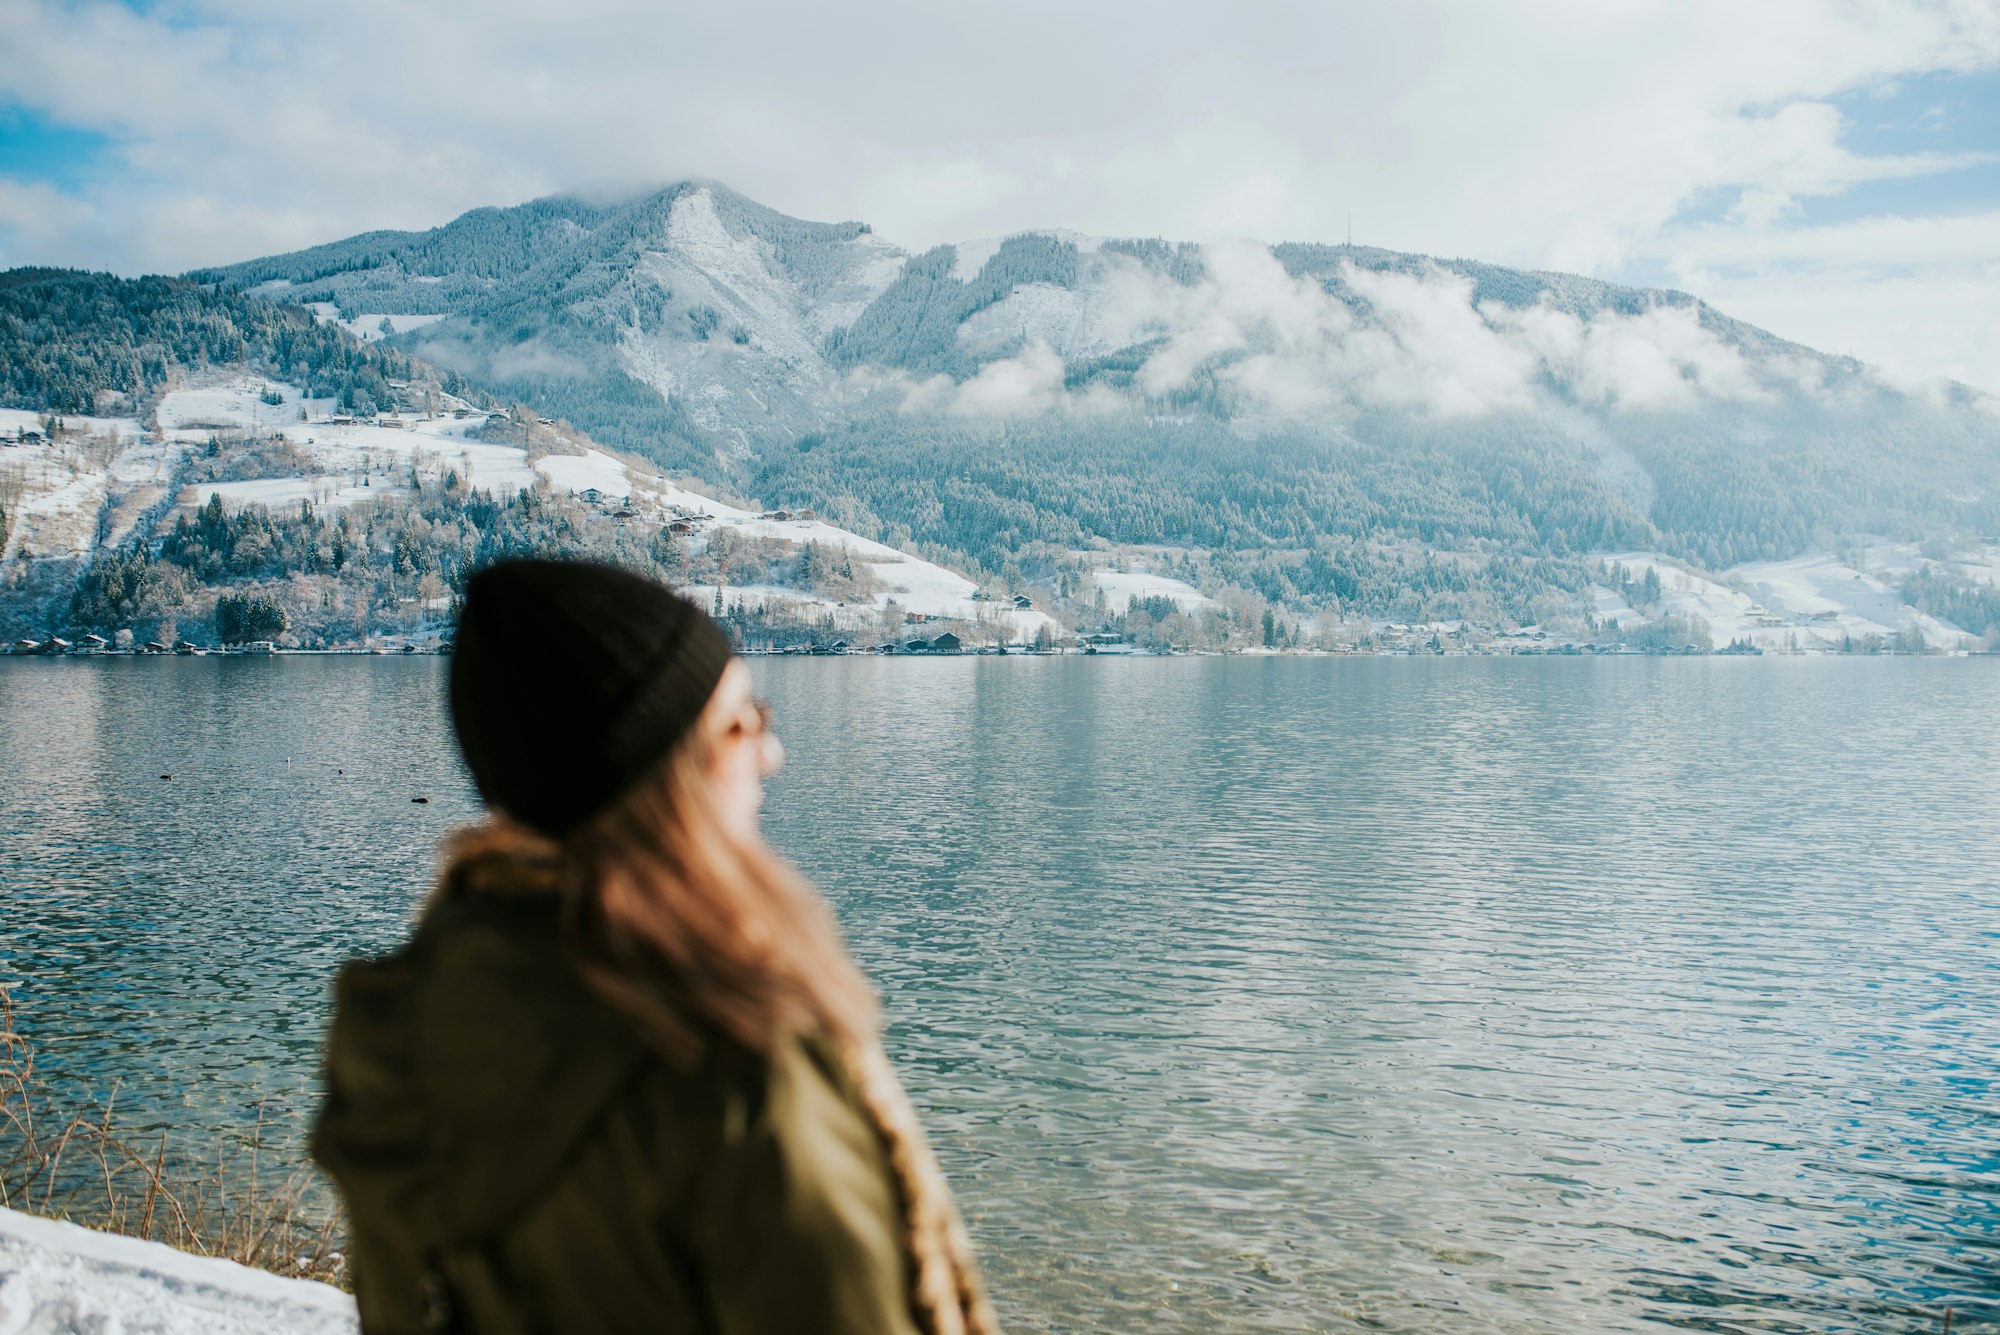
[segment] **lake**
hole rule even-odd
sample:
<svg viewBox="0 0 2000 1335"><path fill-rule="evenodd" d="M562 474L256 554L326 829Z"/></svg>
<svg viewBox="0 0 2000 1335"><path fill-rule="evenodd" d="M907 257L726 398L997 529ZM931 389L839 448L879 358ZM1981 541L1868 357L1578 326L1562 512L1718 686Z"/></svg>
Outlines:
<svg viewBox="0 0 2000 1335"><path fill-rule="evenodd" d="M827 892L887 1004L890 1045L955 1181L1004 1319L1013 1331L1916 1331L2000 1328L2000 662L1928 659L965 659L752 660L792 759L769 793L768 832ZM265 1115L292 1136L309 1108L331 972L342 958L398 942L431 875L437 836L477 812L442 716L440 659L0 660L0 957L50 1072L116 1098L137 1126L213 1129Z"/></svg>

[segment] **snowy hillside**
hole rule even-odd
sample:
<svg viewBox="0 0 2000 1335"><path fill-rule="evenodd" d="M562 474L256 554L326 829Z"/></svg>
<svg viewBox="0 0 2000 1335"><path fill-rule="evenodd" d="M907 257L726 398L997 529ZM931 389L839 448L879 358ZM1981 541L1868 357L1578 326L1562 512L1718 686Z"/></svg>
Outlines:
<svg viewBox="0 0 2000 1335"><path fill-rule="evenodd" d="M1454 607L1407 608L1427 584L1368 585L1383 569L1362 546L1417 543L1489 566L1476 583L1516 620L1532 619L1532 591L1503 556L1574 561L1593 551L1656 550L1711 570L1826 551L1866 536L1960 547L2000 532L2000 402L1957 385L1909 383L1768 334L1684 294L1369 247L1240 241L1202 245L1041 230L906 253L859 222L819 223L785 217L714 183L694 181L611 204L563 197L474 212L425 233L376 233L196 275L229 290L313 310L389 350L416 354L469 385L574 423L597 441L721 486L840 514L997 574L1021 563L1033 542L1289 554L1257 587L1305 611L1335 598L1399 620L1455 618Z"/></svg>
<svg viewBox="0 0 2000 1335"><path fill-rule="evenodd" d="M375 233L176 281L25 271L0 276L0 402L76 416L59 442L23 440L0 458L5 545L70 562L78 615L166 624L174 595L254 583L287 614L418 628L452 597L474 559L542 544L598 551L707 591L768 633L780 622L870 639L902 618L948 616L986 637L1117 620L1119 633L1211 647L1290 646L1300 625L1575 626L1580 643L1613 623L1651 644L1954 644L2000 629L2000 602L1980 554L2000 542L2000 403L1957 386L1892 383L1861 364L1786 343L1681 294L1360 247L1101 239L1045 230L907 254L859 223L792 220L713 183L691 182L621 202L553 198L472 213L425 233ZM7 572L36 619L63 611L63 582L32 563ZM1656 554L1659 594L1607 585L1599 553ZM178 528L206 495L270 520ZM1150 571L1180 581L1162 597L1099 575ZM1925 555L1894 570L1853 554L1892 545ZM522 489L590 502L551 509L513 503ZM816 517L766 521L726 495ZM384 486L422 511L385 519ZM475 407L512 406L503 425L474 421ZM96 579L95 552L126 552Z"/></svg>
<svg viewBox="0 0 2000 1335"><path fill-rule="evenodd" d="M1908 605L1894 580L1939 563L1923 556L1910 544L1874 543L1861 550L1866 571L1844 564L1829 553L1810 553L1790 560L1746 563L1711 576L1655 552L1606 553L1600 560L1638 582L1650 574L1659 581L1657 604L1636 609L1621 591L1594 583L1588 591L1588 608L1599 625L1630 630L1681 617L1705 633L1717 649L1731 643L1750 644L1766 652L1825 652L1867 642L1894 643L1900 637L1920 636L1926 647L1964 651L1977 645L1979 635ZM1973 560L1950 563L1957 573L1991 584L2000 574L2000 552L1986 552Z"/></svg>
<svg viewBox="0 0 2000 1335"><path fill-rule="evenodd" d="M730 606L782 605L792 621L830 620L835 629L893 635L906 615L970 624L1002 640L1031 640L1043 627L1060 630L1043 612L997 607L966 576L811 517L741 509L678 485L654 468L608 453L549 424L538 424L535 449L481 440L489 414L448 396L437 416L392 412L362 421L336 412L331 401L306 399L298 388L256 377L220 376L163 395L149 431L136 419L69 419L58 442L0 443L0 462L18 482L17 520L1 558L86 558L136 537L157 538L216 496L228 511L256 505L272 511L337 513L354 506L395 506L417 485L446 481L500 496L541 488L581 499L621 524L652 532L673 524L697 556L724 530L802 552L811 543L866 571L876 591L860 605L782 585L729 586L723 591ZM249 441L294 467L251 479L199 479L211 440ZM40 431L41 421L32 413L0 409L0 439ZM708 604L716 585L689 584L688 593Z"/></svg>

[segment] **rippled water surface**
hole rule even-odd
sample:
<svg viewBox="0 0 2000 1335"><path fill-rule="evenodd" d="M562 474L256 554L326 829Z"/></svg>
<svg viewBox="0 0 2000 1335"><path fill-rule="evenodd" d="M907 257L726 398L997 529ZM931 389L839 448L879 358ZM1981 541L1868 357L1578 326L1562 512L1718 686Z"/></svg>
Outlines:
<svg viewBox="0 0 2000 1335"><path fill-rule="evenodd" d="M961 660L756 663L793 760L770 794L769 832L831 895L894 1020L889 1040L955 1179L1009 1327L1025 1331L1919 1331L2000 1328L2000 668L1982 660ZM142 1121L185 1128L308 1108L331 966L398 940L429 874L437 834L475 813L438 708L438 660L0 660L0 976L16 983L51 1072L117 1095Z"/></svg>

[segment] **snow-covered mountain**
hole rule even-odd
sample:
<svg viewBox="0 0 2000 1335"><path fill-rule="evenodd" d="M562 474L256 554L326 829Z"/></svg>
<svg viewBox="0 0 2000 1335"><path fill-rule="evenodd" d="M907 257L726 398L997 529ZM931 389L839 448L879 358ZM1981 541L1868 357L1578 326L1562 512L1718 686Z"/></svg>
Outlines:
<svg viewBox="0 0 2000 1335"><path fill-rule="evenodd" d="M1351 246L1230 244L1204 247L1043 231L906 253L859 223L820 224L788 218L712 183L692 182L612 205L559 197L473 213L426 233L377 233L197 275L273 300L308 304L369 338L389 333L434 363L566 414L607 441L663 450L662 434L741 457L873 410L991 419L1069 412L1207 412L1253 427L1382 411L1449 419L1504 413L1648 413L1770 407L1799 397L1859 401L1896 389L1863 365L1783 341L1677 292L1623 288L1593 280ZM1970 391L1934 386L1932 395L1977 404Z"/></svg>
<svg viewBox="0 0 2000 1335"><path fill-rule="evenodd" d="M435 402L516 406L513 415L709 497L744 496L840 529L836 591L865 544L954 569L988 609L1019 594L1076 622L1118 616L1137 597L1156 637L1236 644L1270 613L1290 623L1500 627L1565 622L1577 638L1642 619L1672 639L1699 617L1712 639L1813 644L2000 626L1986 555L2000 544L2000 403L1958 385L1897 383L1869 367L1783 341L1681 294L1353 246L1178 243L1034 232L907 253L860 224L793 220L712 183L690 182L623 202L558 197L472 213L426 233L377 233L172 281L16 272L0 283L0 402L37 412L155 419L123 448L103 443L19 496L28 457L0 473L0 507L35 544L42 513L75 513L79 551L131 539L171 517L176 394L246 393L253 374L311 396L312 438L253 414L228 430L264 441L205 467L240 500L339 499L359 475L327 417L432 414ZM558 476L569 465L502 431L460 448L459 483ZM1607 552L1687 577L1636 605L1602 573ZM429 452L463 433L433 417L397 438ZM447 575L468 560L430 526L426 558ZM564 526L503 515L478 544L525 524L543 541ZM1758 593L1760 571L1791 590L1809 575L1826 596ZM310 567L314 534L285 533L275 546ZM386 547L377 592L407 598Z"/></svg>
<svg viewBox="0 0 2000 1335"><path fill-rule="evenodd" d="M1364 523L1435 545L1442 534L1425 509L1483 516L1449 534L1565 550L1649 545L1714 566L1791 556L1847 532L1914 540L2000 530L2000 402L1957 385L1903 385L1860 363L1789 343L1679 293L1356 246L1168 243L1043 231L905 253L861 224L790 219L713 183L691 182L614 204L559 197L473 213L426 233L376 233L196 276L273 301L302 304L464 377L667 466L833 510L970 554L995 569L1026 540L1311 547ZM1351 504L1356 489L1379 493L1374 507Z"/></svg>
<svg viewBox="0 0 2000 1335"><path fill-rule="evenodd" d="M787 218L717 186L694 183L611 206L558 197L507 209L481 209L428 233L378 233L200 275L272 300L304 303L368 338L387 328L414 351L483 385L563 413L603 438L632 446L670 433L697 437L724 451L745 452L768 440L793 438L817 427L842 375L825 353L828 338L852 323L903 269L908 256L859 224L815 224Z"/></svg>

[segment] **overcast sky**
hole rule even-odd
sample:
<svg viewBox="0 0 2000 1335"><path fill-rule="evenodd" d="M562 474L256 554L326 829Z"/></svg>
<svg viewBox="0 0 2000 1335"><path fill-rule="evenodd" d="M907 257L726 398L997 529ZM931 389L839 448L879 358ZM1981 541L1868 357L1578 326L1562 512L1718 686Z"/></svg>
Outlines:
<svg viewBox="0 0 2000 1335"><path fill-rule="evenodd" d="M1914 376L1949 375L2000 393L2000 0L1560 0L1257 4L895 3L662 4L657 0L357 0L339 4L228 0L119 4L0 0L0 267L40 262L141 273L233 261L376 229L433 227L468 209L569 189L622 190L703 175L799 217L863 220L908 247L1041 227L1194 239L1324 240L1357 242L1683 288L1775 332Z"/></svg>

